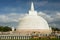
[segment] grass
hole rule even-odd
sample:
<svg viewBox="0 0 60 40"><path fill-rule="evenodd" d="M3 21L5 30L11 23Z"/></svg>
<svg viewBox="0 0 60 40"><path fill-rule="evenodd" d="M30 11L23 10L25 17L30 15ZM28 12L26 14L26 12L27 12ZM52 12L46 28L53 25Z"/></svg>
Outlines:
<svg viewBox="0 0 60 40"><path fill-rule="evenodd" d="M56 38L50 38L52 39L44 38L39 38L41 39L37 38L34 38L36 39L32 38L29 40L60 40L60 39Z"/></svg>

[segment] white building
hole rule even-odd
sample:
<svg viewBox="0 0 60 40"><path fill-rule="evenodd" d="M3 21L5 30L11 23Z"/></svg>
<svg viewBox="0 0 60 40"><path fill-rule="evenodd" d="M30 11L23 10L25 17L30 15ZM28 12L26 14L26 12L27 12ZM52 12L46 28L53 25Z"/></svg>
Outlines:
<svg viewBox="0 0 60 40"><path fill-rule="evenodd" d="M39 17L37 11L34 10L34 6L32 1L31 5L31 9L29 11L29 15L23 17L19 22L19 24L17 28L16 27L16 32L19 33L27 35L28 34L32 34L33 32L43 34L51 34L52 30L51 31L51 26L50 28L46 20L40 16Z"/></svg>

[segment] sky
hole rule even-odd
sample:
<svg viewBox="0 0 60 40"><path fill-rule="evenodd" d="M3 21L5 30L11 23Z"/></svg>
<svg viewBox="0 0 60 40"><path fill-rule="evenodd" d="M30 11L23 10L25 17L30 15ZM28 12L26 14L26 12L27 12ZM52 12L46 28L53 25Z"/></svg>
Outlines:
<svg viewBox="0 0 60 40"><path fill-rule="evenodd" d="M36 11L37 11L39 16L42 16L46 21L47 19L47 21L49 25L49 26L54 27L60 28L60 0L0 0L0 25L13 27L17 27L19 23L19 19L20 19L29 13L27 12L29 11L31 6L31 2L35 3L34 4L34 7Z"/></svg>

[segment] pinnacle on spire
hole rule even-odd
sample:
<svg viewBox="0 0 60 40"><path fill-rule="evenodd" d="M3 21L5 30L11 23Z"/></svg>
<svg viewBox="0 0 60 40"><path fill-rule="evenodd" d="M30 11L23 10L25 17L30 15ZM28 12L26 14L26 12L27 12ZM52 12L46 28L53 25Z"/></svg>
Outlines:
<svg viewBox="0 0 60 40"><path fill-rule="evenodd" d="M34 11L34 6L32 1L31 6L31 10Z"/></svg>

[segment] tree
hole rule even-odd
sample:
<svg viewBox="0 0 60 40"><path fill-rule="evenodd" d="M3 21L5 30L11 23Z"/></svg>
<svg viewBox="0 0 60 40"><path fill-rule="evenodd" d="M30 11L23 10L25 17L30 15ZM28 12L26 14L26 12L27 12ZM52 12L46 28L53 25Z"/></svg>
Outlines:
<svg viewBox="0 0 60 40"><path fill-rule="evenodd" d="M3 32L12 31L11 27L5 26L0 26L0 31Z"/></svg>
<svg viewBox="0 0 60 40"><path fill-rule="evenodd" d="M56 28L53 28L52 26L52 30L56 31L60 31L60 29Z"/></svg>
<svg viewBox="0 0 60 40"><path fill-rule="evenodd" d="M11 27L5 26L3 30L5 32L13 30L10 28Z"/></svg>
<svg viewBox="0 0 60 40"><path fill-rule="evenodd" d="M3 26L0 26L0 30L2 33L3 29Z"/></svg>

